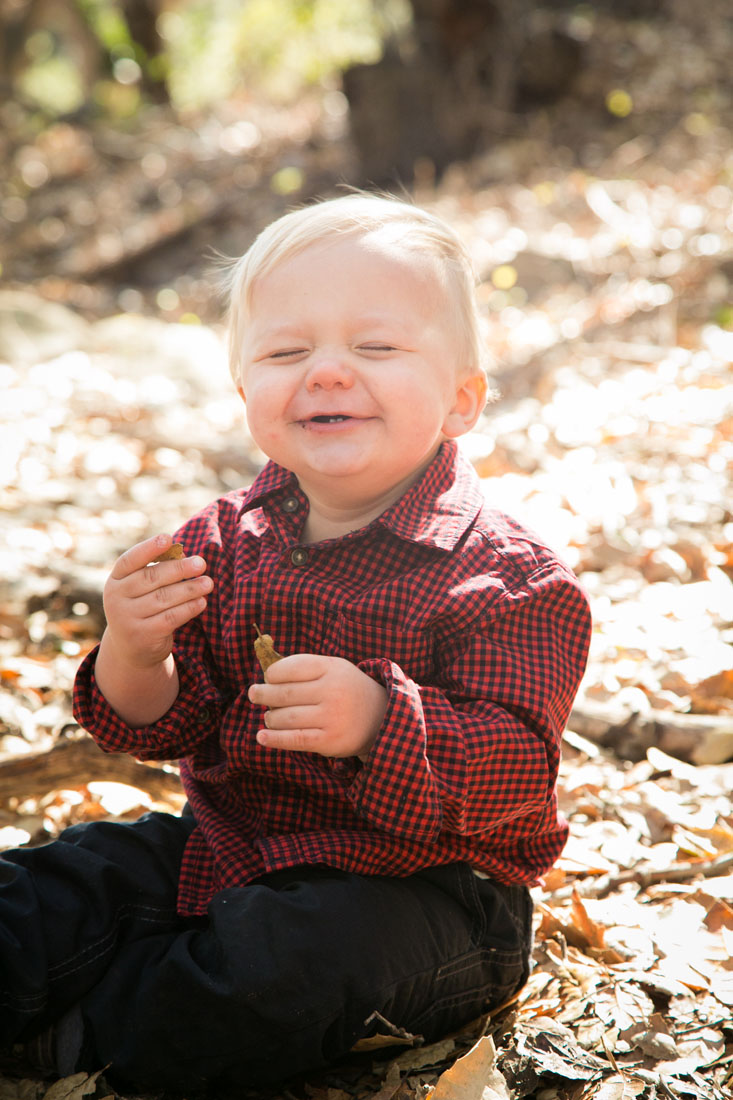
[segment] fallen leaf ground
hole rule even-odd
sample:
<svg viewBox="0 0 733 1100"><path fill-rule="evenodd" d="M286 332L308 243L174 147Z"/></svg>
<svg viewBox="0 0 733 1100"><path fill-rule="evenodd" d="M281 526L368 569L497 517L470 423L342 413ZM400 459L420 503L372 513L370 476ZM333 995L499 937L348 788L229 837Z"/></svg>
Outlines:
<svg viewBox="0 0 733 1100"><path fill-rule="evenodd" d="M379 1100L520 1098L727 1097L733 1094L733 495L733 179L731 87L720 75L733 47L733 29L722 4L705 9L711 20L666 30L640 23L625 40L610 20L594 81L622 82L644 114L590 134L591 85L558 115L542 114L476 161L451 170L438 186L422 185L416 197L452 222L468 242L477 265L500 398L465 444L491 499L537 529L568 559L591 595L595 626L589 667L566 736L559 795L572 837L556 868L537 889L535 970L514 1004L433 1047L390 1047L278 1094L284 1100ZM244 247L258 227L288 205L276 184L283 167L299 171L300 197L327 192L351 171L349 148L317 106L306 102L286 116L250 104L251 122L268 135L250 155L232 152L237 108L231 105L190 141L171 119L153 115L129 144L67 127L23 149L48 167L53 185L30 195L10 237L12 286L0 294L2 484L0 494L0 845L42 842L75 821L181 807L174 770L149 780L97 773L89 762L75 780L46 781L38 762L77 734L68 705L74 670L102 630L101 583L119 551L157 529L171 529L218 493L250 480L262 460L248 437L224 364L217 301L205 258L207 245ZM43 1080L9 1058L0 1075L0 1100L58 1100L111 1094L103 1079ZM122 170L135 149L144 157L142 177ZM91 186L104 199L90 228L88 206ZM200 205L171 202L173 182ZM26 778L2 779L27 755ZM57 223L61 209L76 210L63 234Z"/></svg>

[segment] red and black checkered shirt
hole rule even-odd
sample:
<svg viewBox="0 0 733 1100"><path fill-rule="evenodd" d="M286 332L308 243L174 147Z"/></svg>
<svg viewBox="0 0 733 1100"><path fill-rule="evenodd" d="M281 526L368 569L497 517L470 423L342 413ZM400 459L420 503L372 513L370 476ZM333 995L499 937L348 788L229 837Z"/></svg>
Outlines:
<svg viewBox="0 0 733 1100"><path fill-rule="evenodd" d="M446 443L419 483L367 527L337 539L301 546L307 502L293 474L270 462L249 489L226 494L184 525L177 534L187 553L203 555L215 584L204 613L177 632L175 649L181 692L169 712L152 726L131 730L112 710L94 684L94 652L82 663L75 686L75 715L104 749L148 759L180 759L182 781L197 824L186 849L180 877L179 908L182 914L201 914L217 890L245 884L267 871L299 865L328 865L361 873L403 876L428 866L461 860L502 882L532 884L548 870L563 848L568 828L558 817L555 794L561 735L585 665L590 631L588 605L575 577L538 538L486 503L475 471L452 443ZM390 699L384 722L366 762L265 748L255 740L264 714L246 698L250 682L263 677L253 653L254 622L273 637L279 653L320 652L349 659L386 687Z"/></svg>

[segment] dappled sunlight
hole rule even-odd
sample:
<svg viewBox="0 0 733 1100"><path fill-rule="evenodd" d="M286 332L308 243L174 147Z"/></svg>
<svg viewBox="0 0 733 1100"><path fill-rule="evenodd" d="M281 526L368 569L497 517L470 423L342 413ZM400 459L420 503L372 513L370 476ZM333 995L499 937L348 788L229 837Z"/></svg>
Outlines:
<svg viewBox="0 0 733 1100"><path fill-rule="evenodd" d="M533 892L537 906L535 969L526 987L502 1010L431 1046L386 1035L382 1052L268 1100L486 1100L487 1095L566 1100L667 1096L722 1100L730 1089L733 919L733 211L733 29L725 3L712 0L703 17L681 4L679 18L623 17L579 4L563 22L587 53L573 93L550 105L491 115L475 155L440 169L427 157L415 163L410 193L460 232L474 261L491 371L499 396L460 444L479 474L485 500L530 527L568 562L588 592L594 623L590 659L565 736L558 796L572 835L558 863ZM249 4L167 5L157 28L175 64L166 86L174 102L155 102L161 75L118 25L106 29L110 68L64 90L92 111L53 119L24 102L2 105L3 273L0 314L0 848L42 843L77 821L132 820L148 809L182 810L178 771L101 753L71 718L70 696L75 670L104 630L101 589L113 561L127 546L180 523L220 494L251 482L265 460L251 439L227 365L219 281L222 259L242 252L265 224L293 205L362 183L338 65L378 57L382 19L403 32L410 22L408 4L296 4ZM2 1068L1 1100L55 1100L112 1095L102 1076L82 1074L54 1084ZM46 31L33 40L24 95L53 98L63 76L59 45Z"/></svg>

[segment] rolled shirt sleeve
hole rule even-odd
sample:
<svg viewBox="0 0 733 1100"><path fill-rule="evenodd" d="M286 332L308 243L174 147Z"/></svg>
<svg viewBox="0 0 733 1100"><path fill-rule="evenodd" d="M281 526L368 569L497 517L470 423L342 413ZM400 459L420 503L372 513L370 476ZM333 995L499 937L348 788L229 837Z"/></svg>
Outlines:
<svg viewBox="0 0 733 1100"><path fill-rule="evenodd" d="M383 725L364 768L355 775L349 792L360 815L393 835L433 840L442 830L462 835L479 835L541 809L553 796L559 763L561 737L585 663L591 624L586 600L575 582L545 571L527 580L520 592L508 593L497 612L445 647L439 658L443 666L438 686L420 686L405 676L401 669L387 660L364 661L359 667L386 686L390 699Z"/></svg>
<svg viewBox="0 0 733 1100"><path fill-rule="evenodd" d="M97 685L94 673L97 652L96 648L84 660L78 671L75 683L73 706L75 718L83 728L93 731L94 738L103 750L112 753L128 753L144 760L172 760L192 751L219 728L222 715L221 699L201 661L177 653L176 662L179 679L179 694L168 712L153 724L136 728L129 727L111 707Z"/></svg>

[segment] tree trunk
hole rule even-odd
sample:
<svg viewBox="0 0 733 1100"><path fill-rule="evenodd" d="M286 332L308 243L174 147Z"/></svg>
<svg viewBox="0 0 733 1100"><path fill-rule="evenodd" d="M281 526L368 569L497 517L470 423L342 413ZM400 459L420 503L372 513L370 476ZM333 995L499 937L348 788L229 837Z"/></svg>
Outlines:
<svg viewBox="0 0 733 1100"><path fill-rule="evenodd" d="M143 52L142 65L143 74L142 82L145 93L158 102L166 102L169 98L166 83L161 79L154 79L145 63L155 60L164 54L165 48L158 29L158 21L161 11L160 0L122 0L122 8L132 40Z"/></svg>
<svg viewBox="0 0 733 1100"><path fill-rule="evenodd" d="M356 66L344 72L344 90L350 105L351 132L365 181L378 184L413 183L416 161L429 160L438 174L452 161L469 158L489 143L492 134L505 128L511 113L532 100L553 101L570 88L581 64L581 45L551 25L534 26L533 14L538 5L531 0L412 0L413 16L412 39L407 43L388 42L383 59L373 65Z"/></svg>

